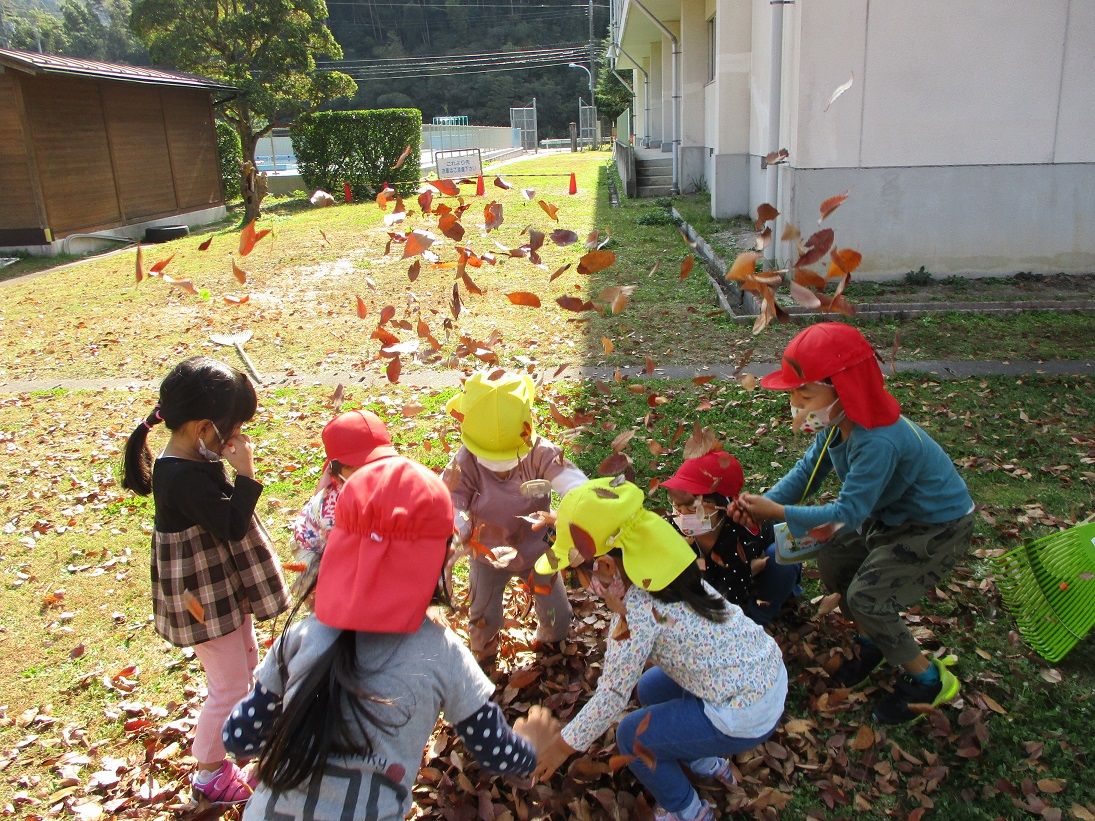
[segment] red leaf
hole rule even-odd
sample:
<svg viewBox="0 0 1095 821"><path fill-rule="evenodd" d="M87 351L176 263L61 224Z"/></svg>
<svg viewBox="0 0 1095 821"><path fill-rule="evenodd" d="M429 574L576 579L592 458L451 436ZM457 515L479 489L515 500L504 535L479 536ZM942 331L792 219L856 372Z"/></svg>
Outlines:
<svg viewBox="0 0 1095 821"><path fill-rule="evenodd" d="M796 268L794 274L794 281L800 285L810 288L824 289L827 281L814 271L808 268Z"/></svg>
<svg viewBox="0 0 1095 821"><path fill-rule="evenodd" d="M558 206L548 203L543 200L539 200L538 203L548 216L554 221L558 221L557 213L558 211Z"/></svg>
<svg viewBox="0 0 1095 821"><path fill-rule="evenodd" d="M420 230L415 230L407 237L403 253L402 258L406 258L416 256L423 253L434 243L436 239L433 235L426 231Z"/></svg>
<svg viewBox="0 0 1095 821"><path fill-rule="evenodd" d="M458 243L464 236L465 230L454 213L446 213L439 218L438 226L439 230L447 237Z"/></svg>
<svg viewBox="0 0 1095 821"><path fill-rule="evenodd" d="M756 262L760 258L760 254L752 251L748 251L739 254L725 276L726 281L743 281L748 277L754 274L756 267Z"/></svg>
<svg viewBox="0 0 1095 821"><path fill-rule="evenodd" d="M488 232L497 228L504 222L502 204L492 201L484 207L485 230Z"/></svg>
<svg viewBox="0 0 1095 821"><path fill-rule="evenodd" d="M399 356L397 356L389 362L385 370L386 376L389 382L394 384L398 383L401 370L401 360Z"/></svg>
<svg viewBox="0 0 1095 821"><path fill-rule="evenodd" d="M596 309L592 302L584 301L577 297L567 295L559 297L555 301L564 309L576 312L591 311L595 311Z"/></svg>
<svg viewBox="0 0 1095 821"><path fill-rule="evenodd" d="M249 273L238 266L234 258L232 258L232 272L237 281L241 284L246 284L249 277Z"/></svg>
<svg viewBox="0 0 1095 821"><path fill-rule="evenodd" d="M136 282L140 283L145 276L143 268L143 252L140 243L137 243L136 252L135 270Z"/></svg>
<svg viewBox="0 0 1095 821"><path fill-rule="evenodd" d="M553 273L549 279L549 282L553 281L563 274L565 272L572 267L572 263L567 263L559 268Z"/></svg>
<svg viewBox="0 0 1095 821"><path fill-rule="evenodd" d="M570 534L576 549L582 557L584 561L592 560L596 554L596 544L593 538L588 532L578 525L572 522L569 527Z"/></svg>
<svg viewBox="0 0 1095 821"><path fill-rule="evenodd" d="M821 259L832 246L834 238L834 233L832 229L822 229L810 236L805 243L807 250L795 263L795 267L803 267L814 263Z"/></svg>
<svg viewBox="0 0 1095 821"><path fill-rule="evenodd" d="M420 260L415 260L408 269L408 275L409 281L414 282L419 276L421 268L421 264Z"/></svg>
<svg viewBox="0 0 1095 821"><path fill-rule="evenodd" d="M694 257L690 255L683 260L680 267L679 281L683 281L688 277L692 270L694 265L695 259Z"/></svg>
<svg viewBox="0 0 1095 821"><path fill-rule="evenodd" d="M223 297L224 301L229 304L240 305L247 303L249 300L249 295L238 296L233 294L225 294Z"/></svg>
<svg viewBox="0 0 1095 821"><path fill-rule="evenodd" d="M173 254L169 257L161 260L153 264L148 271L149 275L161 273L173 259L176 254Z"/></svg>
<svg viewBox="0 0 1095 821"><path fill-rule="evenodd" d="M360 296L356 296L356 307L359 318L364 319L367 317L368 311L367 305Z"/></svg>
<svg viewBox="0 0 1095 821"><path fill-rule="evenodd" d="M443 179L437 180L428 180L427 183L441 194L451 196L459 196L459 190L457 186L452 180Z"/></svg>
<svg viewBox="0 0 1095 821"><path fill-rule="evenodd" d="M614 264L616 260L616 256L612 251L599 250L595 250L587 253L579 260L578 273L583 274L591 274L602 270Z"/></svg>
<svg viewBox="0 0 1095 821"><path fill-rule="evenodd" d="M551 240L558 246L567 246L578 241L579 238L577 233L571 230L559 228L552 231L550 235Z"/></svg>
<svg viewBox="0 0 1095 821"><path fill-rule="evenodd" d="M461 279L470 293L477 295L482 295L485 293L470 277L465 271L461 271Z"/></svg>
<svg viewBox="0 0 1095 821"><path fill-rule="evenodd" d="M379 321L377 326L382 326L388 323L395 316L396 310L394 306L389 305L382 308Z"/></svg>
<svg viewBox="0 0 1095 821"><path fill-rule="evenodd" d="M819 223L825 219L843 203L848 197L850 192L846 191L841 194L828 198L821 203L820 208L820 214Z"/></svg>
<svg viewBox="0 0 1095 821"><path fill-rule="evenodd" d="M494 180L494 185L499 188L504 190L508 190L512 188L512 185L508 182L504 180L501 176L496 176Z"/></svg>
<svg viewBox="0 0 1095 821"><path fill-rule="evenodd" d="M452 296L450 304L450 310L454 319L458 319L462 307L459 294L458 283L454 282L452 290Z"/></svg>
<svg viewBox="0 0 1095 821"><path fill-rule="evenodd" d="M205 251L209 249L211 245L213 240L213 236L211 236L197 247L199 251Z"/></svg>
<svg viewBox="0 0 1095 821"><path fill-rule="evenodd" d="M834 248L831 253L831 262L827 274L828 278L834 278L853 273L858 267L862 260L862 254L855 250L851 249L838 249Z"/></svg>
<svg viewBox="0 0 1095 821"><path fill-rule="evenodd" d="M420 209L423 214L430 214L432 209L433 191L427 190L419 194L417 199Z"/></svg>
<svg viewBox="0 0 1095 821"><path fill-rule="evenodd" d="M756 230L760 231L766 222L776 219L780 212L775 207L768 203L763 203L758 207L757 218L755 225Z"/></svg>
<svg viewBox="0 0 1095 821"><path fill-rule="evenodd" d="M249 223L241 232L239 244L239 253L242 257L248 255L253 249L257 242L270 233L272 229L264 229L257 232L255 226L257 218Z"/></svg>
<svg viewBox="0 0 1095 821"><path fill-rule="evenodd" d="M530 292L517 291L505 294L512 304L537 308L541 306L541 301L537 295Z"/></svg>

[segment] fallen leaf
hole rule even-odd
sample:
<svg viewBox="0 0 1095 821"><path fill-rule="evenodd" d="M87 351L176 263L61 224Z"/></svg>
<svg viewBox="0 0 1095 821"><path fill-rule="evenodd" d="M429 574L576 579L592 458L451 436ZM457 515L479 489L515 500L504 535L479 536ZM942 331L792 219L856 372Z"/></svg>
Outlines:
<svg viewBox="0 0 1095 821"><path fill-rule="evenodd" d="M613 353L615 349L614 343L607 337L602 337L601 340L602 347L606 355L609 355Z"/></svg>
<svg viewBox="0 0 1095 821"><path fill-rule="evenodd" d="M246 304L249 300L249 295L240 296L233 294L225 294L223 297L224 302L228 304L239 305Z"/></svg>
<svg viewBox="0 0 1095 821"><path fill-rule="evenodd" d="M863 723L859 728L850 746L854 749L859 751L863 751L868 749L874 745L876 740L874 730L868 725Z"/></svg>
<svg viewBox="0 0 1095 821"><path fill-rule="evenodd" d="M518 291L505 294L512 304L537 308L541 306L541 302L538 296L530 292Z"/></svg>

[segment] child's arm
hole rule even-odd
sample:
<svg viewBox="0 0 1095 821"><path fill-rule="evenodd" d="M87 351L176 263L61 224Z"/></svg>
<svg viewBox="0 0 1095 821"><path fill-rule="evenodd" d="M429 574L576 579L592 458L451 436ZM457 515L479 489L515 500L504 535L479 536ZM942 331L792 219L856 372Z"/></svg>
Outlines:
<svg viewBox="0 0 1095 821"><path fill-rule="evenodd" d="M469 717L455 724L454 728L475 760L488 772L525 777L531 774L537 763L536 753L531 744L511 728L497 704L487 701Z"/></svg>
<svg viewBox="0 0 1095 821"><path fill-rule="evenodd" d="M450 491L454 510L454 526L461 541L466 542L472 534L470 517L468 513L471 503L476 491L465 472L461 468L459 463L462 447L452 458L440 476Z"/></svg>
<svg viewBox="0 0 1095 821"><path fill-rule="evenodd" d="M897 451L890 443L876 441L869 447L861 447L850 456L848 473L844 478L837 500L828 504L811 506L786 505L784 509L786 521L792 534L800 536L817 527L831 523L840 523L853 529L858 529L864 520L873 512L897 465Z"/></svg>
<svg viewBox="0 0 1095 821"><path fill-rule="evenodd" d="M826 432L822 431L815 438L811 446L804 455L784 477L764 495L769 499L780 504L797 504L801 499L816 465L817 470L810 488L811 493L815 492L832 469L832 463L827 451L822 457ZM820 456L821 462L817 464Z"/></svg>
<svg viewBox="0 0 1095 821"><path fill-rule="evenodd" d="M222 733L222 740L227 751L237 758L248 758L256 756L269 740L275 724L282 711L282 696L257 682L251 693L236 706L225 723Z"/></svg>
<svg viewBox="0 0 1095 821"><path fill-rule="evenodd" d="M561 449L552 443L543 442L542 446L550 448L553 452L553 456L544 471L544 478L551 482L552 490L561 496L588 481L588 477L572 462L564 456Z"/></svg>
<svg viewBox="0 0 1095 821"><path fill-rule="evenodd" d="M230 495L224 492L221 485L206 474L198 475L191 471L171 483L170 493L179 512L211 533L214 537L225 541L242 539L249 530L263 486L252 478L239 475Z"/></svg>

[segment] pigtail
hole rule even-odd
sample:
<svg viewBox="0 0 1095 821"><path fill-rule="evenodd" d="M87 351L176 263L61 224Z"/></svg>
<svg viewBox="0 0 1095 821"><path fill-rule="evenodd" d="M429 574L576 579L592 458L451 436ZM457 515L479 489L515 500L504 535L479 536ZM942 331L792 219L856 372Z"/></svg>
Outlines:
<svg viewBox="0 0 1095 821"><path fill-rule="evenodd" d="M142 496L148 496L152 490L152 473L153 457L147 442L148 433L154 425L162 421L158 404L156 409L136 427L129 437L125 446L122 481L122 487Z"/></svg>

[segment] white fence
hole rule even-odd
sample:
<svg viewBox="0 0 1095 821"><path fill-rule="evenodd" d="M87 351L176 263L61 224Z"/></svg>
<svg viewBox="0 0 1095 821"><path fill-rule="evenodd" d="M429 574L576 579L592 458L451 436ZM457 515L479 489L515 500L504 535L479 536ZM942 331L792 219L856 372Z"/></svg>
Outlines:
<svg viewBox="0 0 1095 821"><path fill-rule="evenodd" d="M521 148L521 132L520 128L477 126L442 125L423 124L421 150L426 151L477 148L484 152L510 148Z"/></svg>

